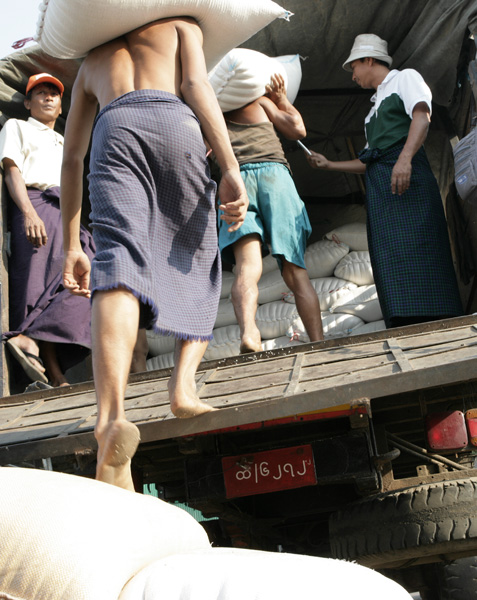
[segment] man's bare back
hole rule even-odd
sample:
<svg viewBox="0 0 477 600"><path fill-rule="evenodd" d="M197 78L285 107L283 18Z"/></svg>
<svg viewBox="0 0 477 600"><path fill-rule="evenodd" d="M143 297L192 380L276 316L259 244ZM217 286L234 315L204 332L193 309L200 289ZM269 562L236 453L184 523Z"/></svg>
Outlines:
<svg viewBox="0 0 477 600"><path fill-rule="evenodd" d="M172 18L151 23L146 25L94 49L86 58L82 67L83 84L85 93L94 97L102 108L121 95L137 90L146 89L164 90L181 97L181 84L182 80L180 35L192 35L202 42L202 33L197 23L192 18Z"/></svg>

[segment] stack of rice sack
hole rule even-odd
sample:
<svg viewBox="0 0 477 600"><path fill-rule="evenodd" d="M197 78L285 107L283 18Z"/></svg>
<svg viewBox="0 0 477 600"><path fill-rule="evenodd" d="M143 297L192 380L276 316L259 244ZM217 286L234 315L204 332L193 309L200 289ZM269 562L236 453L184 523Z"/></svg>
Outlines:
<svg viewBox="0 0 477 600"><path fill-rule="evenodd" d="M2 541L0 556L0 599L21 600L286 600L292 598L352 598L356 600L409 600L410 596L401 586L371 569L347 561L296 554L229 548L212 547L203 526L183 509L151 496L130 492L109 484L74 475L30 468L0 467L0 488L2 492L0 507L0 537Z"/></svg>
<svg viewBox="0 0 477 600"><path fill-rule="evenodd" d="M350 250L338 261L333 270L333 277L314 277L314 265L309 259L310 251L323 241L313 244L306 250L305 261L310 278L319 298L325 339L372 332L385 329L385 325L374 282L367 242L366 227L365 223L350 223L337 228L327 234L324 239L342 248L346 247ZM310 342L302 322L298 317L286 334L301 342ZM293 301L293 294L289 293L283 298L286 302Z"/></svg>
<svg viewBox="0 0 477 600"><path fill-rule="evenodd" d="M363 223L352 223L338 228L328 233L324 239L310 245L305 252L305 263L310 279L319 299L325 339L373 332L385 328L375 286L367 247L366 228ZM281 276L276 260L269 254L263 261L263 271L259 284L259 295L256 322L261 334L263 350L290 347L310 341L296 309L294 295L287 287ZM208 346L204 359L209 360L224 358L238 355L240 351L240 333L230 296L234 274L224 270L221 297L212 340ZM148 331L149 351L152 356L147 362L149 371L173 366L174 338L161 336Z"/></svg>

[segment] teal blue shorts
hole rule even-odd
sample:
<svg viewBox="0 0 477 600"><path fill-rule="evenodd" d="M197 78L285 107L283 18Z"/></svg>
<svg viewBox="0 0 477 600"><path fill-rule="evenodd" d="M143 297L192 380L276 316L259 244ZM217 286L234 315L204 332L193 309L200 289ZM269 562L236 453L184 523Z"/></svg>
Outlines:
<svg viewBox="0 0 477 600"><path fill-rule="evenodd" d="M244 223L237 231L231 233L227 231L228 225L220 219L221 210L219 213L219 247L224 261L234 264L233 244L246 235L257 234L261 237L263 257L269 253L268 243L271 247L271 252L282 269L282 259L305 269L304 256L307 240L312 230L304 203L299 196L288 168L281 163L263 162L243 164L240 169L249 199L249 206Z"/></svg>

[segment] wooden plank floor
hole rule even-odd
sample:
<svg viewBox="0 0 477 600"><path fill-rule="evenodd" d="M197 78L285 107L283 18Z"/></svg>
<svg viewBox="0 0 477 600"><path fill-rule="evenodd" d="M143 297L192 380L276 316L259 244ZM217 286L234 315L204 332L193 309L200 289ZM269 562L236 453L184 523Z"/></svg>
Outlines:
<svg viewBox="0 0 477 600"><path fill-rule="evenodd" d="M221 410L192 419L182 420L174 418L169 409L167 390L169 369L132 377L127 389L125 405L127 418L139 426L143 443L162 440L301 414L347 404L362 397L379 398L416 389L423 389L477 378L477 317L465 317L430 324L390 330L367 336L359 336L296 347L296 352L273 351L203 364L197 378L197 387L200 397ZM96 416L96 404L93 386L91 382L65 388L0 398L0 465L35 458L44 458L91 451L95 448L93 432Z"/></svg>

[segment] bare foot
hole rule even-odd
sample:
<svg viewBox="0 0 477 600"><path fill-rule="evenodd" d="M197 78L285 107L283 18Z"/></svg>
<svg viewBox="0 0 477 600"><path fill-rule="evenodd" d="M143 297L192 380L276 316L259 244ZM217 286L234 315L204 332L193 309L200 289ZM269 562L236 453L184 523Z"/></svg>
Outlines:
<svg viewBox="0 0 477 600"><path fill-rule="evenodd" d="M52 378L50 382L53 387L62 387L71 385L69 383L63 375L60 376Z"/></svg>
<svg viewBox="0 0 477 600"><path fill-rule="evenodd" d="M95 435L98 442L98 457L96 473L96 479L131 491L135 491L132 479L131 468L131 460L135 453L140 440L140 436L138 428L134 424L124 420L117 420L108 423L105 429L100 432L96 430Z"/></svg>
<svg viewBox="0 0 477 600"><path fill-rule="evenodd" d="M198 399L183 399L179 402L175 401L173 404L171 401L171 412L178 418L189 418L210 412L219 410Z"/></svg>
<svg viewBox="0 0 477 600"><path fill-rule="evenodd" d="M262 351L262 349L260 333L258 333L258 337L256 336L242 336L240 348L240 353L242 354Z"/></svg>
<svg viewBox="0 0 477 600"><path fill-rule="evenodd" d="M171 377L168 384L171 412L178 418L190 418L218 410L200 399L195 393L187 393L178 391Z"/></svg>

